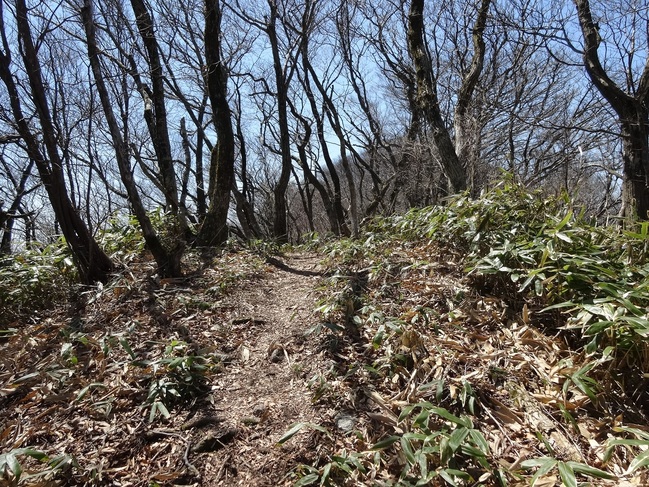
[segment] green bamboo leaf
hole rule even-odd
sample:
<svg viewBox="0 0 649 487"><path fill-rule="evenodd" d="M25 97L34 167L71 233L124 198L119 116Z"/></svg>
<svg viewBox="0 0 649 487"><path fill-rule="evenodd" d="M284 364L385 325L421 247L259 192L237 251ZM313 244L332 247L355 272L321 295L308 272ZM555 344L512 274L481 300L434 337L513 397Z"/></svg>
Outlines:
<svg viewBox="0 0 649 487"><path fill-rule="evenodd" d="M67 454L63 454L52 458L48 461L48 465L54 470L63 470L69 466L77 468L81 468L77 460L74 456Z"/></svg>
<svg viewBox="0 0 649 487"><path fill-rule="evenodd" d="M539 468L532 478L531 482L530 487L534 486L539 478L543 476L552 470L557 464L557 460L553 458L549 457L542 457L540 458L527 460L520 463L521 469L528 469L532 468L539 467Z"/></svg>
<svg viewBox="0 0 649 487"><path fill-rule="evenodd" d="M450 421L458 425L463 426L467 428L471 428L472 426L471 422L469 418L460 418L454 415L444 408L437 407L433 407L429 409L434 413L441 417Z"/></svg>
<svg viewBox="0 0 649 487"><path fill-rule="evenodd" d="M649 450L645 450L633 459L629 466L627 470L627 474L630 474L643 467L649 466Z"/></svg>
<svg viewBox="0 0 649 487"><path fill-rule="evenodd" d="M461 427L452 432L449 438L449 446L453 452L457 451L460 446L464 441L469 434L469 430L465 427Z"/></svg>
<svg viewBox="0 0 649 487"><path fill-rule="evenodd" d="M81 389L77 396L73 402L77 402L83 399L87 393L91 388L102 388L106 389L106 386L102 383L91 383Z"/></svg>
<svg viewBox="0 0 649 487"><path fill-rule="evenodd" d="M542 296L543 294L543 290L544 290L542 281L540 280L536 280L534 284L535 290L535 294L538 296Z"/></svg>
<svg viewBox="0 0 649 487"><path fill-rule="evenodd" d="M649 440L649 432L644 431L637 428L630 427L624 426L619 427L614 427L612 431L619 433L626 433L635 435L637 438L641 438Z"/></svg>
<svg viewBox="0 0 649 487"><path fill-rule="evenodd" d="M569 464L560 460L557 465L562 480L565 487L577 487L577 482L576 478L575 473Z"/></svg>
<svg viewBox="0 0 649 487"><path fill-rule="evenodd" d="M597 403L597 399L594 392L585 382L580 375L574 375L570 378L575 384L593 403Z"/></svg>
<svg viewBox="0 0 649 487"><path fill-rule="evenodd" d="M14 453L18 455L26 455L31 457L39 461L48 461L49 459L46 453L42 451L27 447L28 448L21 448L13 450Z"/></svg>
<svg viewBox="0 0 649 487"><path fill-rule="evenodd" d="M323 486L326 484L329 477L331 471L332 465L331 463L327 463L323 469L323 471L320 480L320 485Z"/></svg>
<svg viewBox="0 0 649 487"><path fill-rule="evenodd" d="M479 463L485 470L491 470L488 459L484 453L480 449L470 445L462 444L460 450L463 455L471 457L475 461Z"/></svg>
<svg viewBox="0 0 649 487"><path fill-rule="evenodd" d="M536 276L533 274L531 275L528 276L528 277L519 288L518 291L518 292L522 292L529 286Z"/></svg>
<svg viewBox="0 0 649 487"><path fill-rule="evenodd" d="M348 462L361 472L364 473L366 472L366 468L365 468L357 457L356 455L352 454L347 460Z"/></svg>
<svg viewBox="0 0 649 487"><path fill-rule="evenodd" d="M296 434L303 428L307 425L305 424L307 423L299 422L293 424L289 429L289 430L284 433L277 442L279 445L283 444L291 438Z"/></svg>
<svg viewBox="0 0 649 487"><path fill-rule="evenodd" d="M614 438L616 439L611 439L607 441L607 446L625 445L632 446L649 446L649 440L631 439L622 439Z"/></svg>
<svg viewBox="0 0 649 487"><path fill-rule="evenodd" d="M556 237L563 241L568 243L572 243L573 241L569 236L564 233L560 232L558 232L557 234L556 232Z"/></svg>
<svg viewBox="0 0 649 487"><path fill-rule="evenodd" d="M370 450L379 450L387 448L392 445L396 442L400 440L400 436L390 436L378 442L371 447Z"/></svg>
<svg viewBox="0 0 649 487"><path fill-rule="evenodd" d="M567 463L572 469L576 473L582 474L587 476L605 479L614 480L618 479L618 477L605 471L590 466L582 463L569 461L565 463Z"/></svg>
<svg viewBox="0 0 649 487"><path fill-rule="evenodd" d="M158 412L166 419L170 418L170 413L163 403L159 401L155 401L152 405L150 411L149 417L148 419L150 423L154 420Z"/></svg>
<svg viewBox="0 0 649 487"><path fill-rule="evenodd" d="M584 333L585 336L591 336L598 335L604 331L616 325L616 322L612 321L598 321L585 330Z"/></svg>
<svg viewBox="0 0 649 487"><path fill-rule="evenodd" d="M398 418L398 422L402 421L410 415L414 408L419 407L425 407L421 405L426 403L421 403L423 404L417 404L411 405L404 407L400 414Z"/></svg>
<svg viewBox="0 0 649 487"><path fill-rule="evenodd" d="M423 409L417 416L414 420L413 423L413 427L425 428L428 424L429 415L429 411L425 409Z"/></svg>
<svg viewBox="0 0 649 487"><path fill-rule="evenodd" d="M411 444L407 438L402 437L400 440L401 447L406 458L410 465L414 465L416 462L415 454Z"/></svg>
<svg viewBox="0 0 649 487"><path fill-rule="evenodd" d="M489 445L486 439L483 434L479 431L475 429L471 429L470 434L471 438L481 451L485 455L489 454Z"/></svg>
<svg viewBox="0 0 649 487"><path fill-rule="evenodd" d="M128 353L132 360L136 360L136 355L131 348L130 345L126 339L126 338L121 338L120 337L119 342L127 353Z"/></svg>
<svg viewBox="0 0 649 487"><path fill-rule="evenodd" d="M452 485L458 485L455 483L455 479L460 479L466 482L470 481L471 477L468 473L460 470L447 468L448 469L443 469L439 471L439 475Z"/></svg>
<svg viewBox="0 0 649 487"><path fill-rule="evenodd" d="M312 473L302 477L298 482L294 483L295 487L299 487L304 486L311 485L317 482L320 476L316 473Z"/></svg>
<svg viewBox="0 0 649 487"><path fill-rule="evenodd" d="M577 309L578 309L578 305L576 303L569 301L564 301L566 302L562 302L549 306L548 306L540 310L540 314L541 313L552 310L559 309L567 308L571 308L573 309L567 311L573 311Z"/></svg>
<svg viewBox="0 0 649 487"><path fill-rule="evenodd" d="M304 428L307 428L319 431L328 435L329 435L328 431L324 427L311 423L303 422L299 422L293 424L288 431L283 434L277 442L278 446L283 444Z"/></svg>
<svg viewBox="0 0 649 487"><path fill-rule="evenodd" d="M555 228L553 231L558 232L565 227L565 225L569 222L573 215L573 214L572 210L568 211L566 215L559 223Z"/></svg>
<svg viewBox="0 0 649 487"><path fill-rule="evenodd" d="M5 457L4 462L9 468L13 474L16 481L19 480L23 472L22 467L16 456L13 452L9 452ZM0 462L0 466L3 464Z"/></svg>
<svg viewBox="0 0 649 487"><path fill-rule="evenodd" d="M520 467L525 470L532 469L532 468L541 467L548 464L551 461L556 461L550 457L539 457L541 458L536 458L525 460L520 463Z"/></svg>

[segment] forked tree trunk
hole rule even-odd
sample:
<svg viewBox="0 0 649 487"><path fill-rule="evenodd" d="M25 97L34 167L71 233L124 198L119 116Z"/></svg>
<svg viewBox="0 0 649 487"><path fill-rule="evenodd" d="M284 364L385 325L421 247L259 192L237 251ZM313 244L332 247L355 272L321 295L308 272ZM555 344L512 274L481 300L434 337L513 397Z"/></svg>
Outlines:
<svg viewBox="0 0 649 487"><path fill-rule="evenodd" d="M181 269L182 245L168 251L162 244L149 218L134 180L132 171L129 161L128 147L123 138L112 107L111 101L100 66L99 51L97 44L92 4L92 0L85 0L80 12L85 31L88 56L100 100L111 136L115 151L115 155L121 179L127 191L129 202L138 221L147 247L154 257L161 277L176 277L181 275Z"/></svg>
<svg viewBox="0 0 649 487"><path fill-rule="evenodd" d="M282 65L276 28L276 23L278 15L276 0L267 0L270 8L270 14L266 29L271 48L277 93L276 98L277 105L280 145L281 165L279 178L273 191L274 197L274 209L273 236L280 243L288 242L288 209L286 199L286 193L290 179L292 163L290 151L290 136L288 122L288 87L287 78Z"/></svg>
<svg viewBox="0 0 649 487"><path fill-rule="evenodd" d="M227 218L230 205L231 189L235 183L235 143L231 112L227 96L227 83L228 75L221 56L221 17L220 0L205 0L205 25L206 77L207 87L213 114L213 120L218 139L217 145L212 149L210 175L210 204L197 238L198 245L213 246L220 245L226 242L228 238Z"/></svg>
<svg viewBox="0 0 649 487"><path fill-rule="evenodd" d="M6 36L3 7L4 2L0 2L0 29L4 52L0 54L0 76L7 89L12 115L18 131L25 144L29 157L33 159L46 190L58 223L72 253L82 281L89 284L107 281L113 269L113 263L99 246L69 198L63 170L63 165L56 138L56 132L52 119L44 88L40 64L31 35L27 6L24 0L16 0L16 25L21 45L22 58L27 73L31 95L42 130L42 136L45 153L41 150L41 146L36 136L32 131L22 110L21 99L11 69L11 50Z"/></svg>
<svg viewBox="0 0 649 487"><path fill-rule="evenodd" d="M455 193L463 191L467 188L467 177L466 170L458 157L451 137L440 112L435 79L430 58L428 54L424 40L424 21L423 16L424 0L412 0L409 13L408 44L408 49L414 65L417 88L416 99L423 117L429 125L435 145L439 154L441 164L451 186L451 191Z"/></svg>
<svg viewBox="0 0 649 487"><path fill-rule="evenodd" d="M649 106L649 57L646 58L644 69L636 87L630 93L621 89L608 75L601 63L598 53L598 48L601 42L598 25L593 21L589 0L574 0L584 40L584 50L583 57L586 70L593 83L617 114L620 123L623 153L622 216L649 220Z"/></svg>
<svg viewBox="0 0 649 487"><path fill-rule="evenodd" d="M480 150L480 132L476 122L470 111L471 102L483 68L486 49L484 38L484 32L486 25L488 11L492 0L482 0L478 11L477 18L472 31L473 54L469 70L463 78L454 115L454 146L458 159L467 172L467 185L475 194L478 190L475 185L476 176L475 172Z"/></svg>
<svg viewBox="0 0 649 487"><path fill-rule="evenodd" d="M145 117L149 130L160 172L166 203L168 207L177 220L180 233L177 238L191 238L191 233L188 225L186 209L180 204L170 141L165 100L164 77L157 39L155 35L153 20L143 0L130 0L136 19L136 23L147 53L147 57L150 73L152 88L149 93L141 93L145 99Z"/></svg>

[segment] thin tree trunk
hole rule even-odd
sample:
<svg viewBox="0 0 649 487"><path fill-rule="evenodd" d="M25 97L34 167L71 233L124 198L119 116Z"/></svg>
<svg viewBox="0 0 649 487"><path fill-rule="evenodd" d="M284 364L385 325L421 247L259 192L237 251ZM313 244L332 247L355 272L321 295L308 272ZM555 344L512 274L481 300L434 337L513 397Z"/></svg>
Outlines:
<svg viewBox="0 0 649 487"><path fill-rule="evenodd" d="M227 96L227 72L221 56L221 19L220 0L205 0L205 41L207 78L206 82L213 113L213 120L217 134L218 142L211 152L210 185L210 205L198 235L197 241L200 245L211 246L221 245L227 241L228 237L227 221L230 204L230 197L231 189L235 183L235 142L231 119L231 113Z"/></svg>
<svg viewBox="0 0 649 487"><path fill-rule="evenodd" d="M149 129L160 170L167 206L171 209L172 214L177 218L180 232L183 237L191 237L187 220L187 210L180 204L170 141L165 101L164 78L157 40L154 31L153 20L143 0L131 0L131 5L135 14L137 26L144 44L147 54L152 86L150 94L151 100L147 103L146 98L149 94L144 92L145 99L145 118L147 118Z"/></svg>
<svg viewBox="0 0 649 487"><path fill-rule="evenodd" d="M290 178L292 162L290 151L290 138L287 109L288 105L288 91L287 78L283 69L279 48L276 29L277 11L277 4L275 0L267 0L270 8L270 14L266 30L270 43L277 91L276 96L280 142L281 167L279 178L273 192L274 196L274 208L273 237L282 244L288 241L288 227L286 194Z"/></svg>
<svg viewBox="0 0 649 487"><path fill-rule="evenodd" d="M150 220L143 204L135 182L129 160L128 146L122 137L121 131L114 114L110 98L100 66L99 50L97 45L93 12L92 0L85 0L80 13L84 25L88 55L96 86L115 150L115 156L122 181L128 194L128 199L140 226L147 247L151 252L156 262L161 277L176 277L181 275L181 267L180 263L184 246L181 241L174 249L167 250L161 242Z"/></svg>
<svg viewBox="0 0 649 487"><path fill-rule="evenodd" d="M484 66L484 60L486 49L484 38L484 32L486 25L488 12L492 0L482 0L478 12L477 19L472 32L473 48L474 50L471 65L461 84L454 116L454 146L458 159L468 173L468 185L474 193L477 189L475 185L475 176L476 164L479 156L480 138L476 121L469 111L470 104Z"/></svg>
<svg viewBox="0 0 649 487"><path fill-rule="evenodd" d="M69 198L63 171L63 165L58 149L56 134L44 89L40 64L31 35L27 8L25 0L16 0L16 24L22 48L21 53L28 77L32 98L42 130L42 136L47 156L41 152L40 144L27 123L28 118L23 115L20 97L11 70L10 46L6 37L3 7L4 3L0 1L0 31L2 38L4 52L0 54L0 76L7 89L12 113L18 131L26 145L28 154L34 161L68 245L71 250L82 281L86 283L107 282L113 269L113 262L100 248Z"/></svg>

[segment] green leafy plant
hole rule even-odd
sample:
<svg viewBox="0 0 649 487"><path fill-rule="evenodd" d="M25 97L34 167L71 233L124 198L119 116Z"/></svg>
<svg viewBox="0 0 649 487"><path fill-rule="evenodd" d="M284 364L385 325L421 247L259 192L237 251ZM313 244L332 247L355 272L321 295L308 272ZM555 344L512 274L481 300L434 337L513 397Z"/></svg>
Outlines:
<svg viewBox="0 0 649 487"><path fill-rule="evenodd" d="M59 240L55 243L41 248L34 246L31 250L27 250L7 258L0 264L0 309L4 310L0 315L0 326L8 324L29 313L50 308L58 302L63 301L75 284L77 276L77 272L68 249L63 240Z"/></svg>
<svg viewBox="0 0 649 487"><path fill-rule="evenodd" d="M210 359L200 355L186 355L182 353L188 348L185 342L174 340L165 347L165 352L162 358L154 360L135 360L134 364L147 369L150 373L148 392L145 404L149 407L149 423L159 415L169 419L170 415L169 409L178 402L185 401L203 394L206 389L206 375L210 368Z"/></svg>
<svg viewBox="0 0 649 487"><path fill-rule="evenodd" d="M121 213L115 213L108 221L98 234L98 241L107 253L124 263L128 263L142 254L146 247L137 218L133 215ZM147 214L163 245L170 250L176 248L180 242L180 231L176 217L159 207Z"/></svg>
<svg viewBox="0 0 649 487"><path fill-rule="evenodd" d="M373 450L380 450L398 442L407 461L401 473L401 479L413 481L415 478L416 485L426 485L439 477L451 485L457 485L458 481L476 481L475 474L469 472L469 466L474 470L485 472L492 471L487 458L490 454L488 443L480 431L474 428L473 423L468 416L456 416L444 408L438 407L429 402L421 402L417 404L406 406L399 416L400 423L410 420L409 430L402 435L389 437L373 446Z"/></svg>
<svg viewBox="0 0 649 487"><path fill-rule="evenodd" d="M10 486L18 486L22 481L50 476L66 471L71 468L80 469L79 464L73 456L65 454L50 457L43 451L31 448L18 448L5 453L0 454L0 480L8 481ZM21 457L28 457L38 461L46 465L46 469L35 473L26 471L19 459Z"/></svg>
<svg viewBox="0 0 649 487"><path fill-rule="evenodd" d="M530 487L534 487L539 479L556 469L560 476L563 485L567 487L577 487L578 483L577 479L577 475L609 480L615 480L617 477L609 473L580 462L558 460L552 457L541 457L523 461L520 465L523 470L537 469L531 480Z"/></svg>

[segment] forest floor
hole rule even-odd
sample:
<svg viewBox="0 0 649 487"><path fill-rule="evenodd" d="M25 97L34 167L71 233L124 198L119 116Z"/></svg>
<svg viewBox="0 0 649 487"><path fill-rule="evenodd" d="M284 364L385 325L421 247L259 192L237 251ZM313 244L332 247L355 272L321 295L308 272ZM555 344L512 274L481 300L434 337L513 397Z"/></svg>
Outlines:
<svg viewBox="0 0 649 487"><path fill-rule="evenodd" d="M66 306L46 314L36 314L0 333L0 485L235 486L310 485L414 485L423 478L435 479L420 485L561 485L566 478L588 479L591 485L648 485L645 470L627 467L631 458L625 443L610 443L615 433L649 434L644 390L627 398L616 389L600 390L581 375L584 354L541 315L531 302L519 308L470 284L454 256L426 244L396 243L391 247L379 246L383 260L374 261L303 252L268 255L239 248L217 255L187 256L187 277L158 280L149 261L131 261L117 278L104 288L80 290Z"/></svg>
<svg viewBox="0 0 649 487"><path fill-rule="evenodd" d="M85 303L79 313L66 310L36 318L0 341L0 454L28 446L36 451L63 454L59 471L77 464L68 477L69 484L144 485L290 485L296 481L286 476L300 462L314 462L313 436L302 435L279 447L277 442L293 423L322 423L336 412L314 408L306 380L328 366L315 337L305 332L317 323L315 289L321 276L316 255L290 255L266 261L252 254L235 252L218 259L218 266L205 268L186 279L156 281L145 277L149 264L134 265L109 287L78 298ZM41 465L27 455L15 455L25 471L44 471ZM23 472L21 485L52 485L41 476L30 479ZM0 463L0 479L5 468L14 466L5 457ZM202 357L206 364L188 362L187 357ZM210 368L203 376L202 365Z"/></svg>

